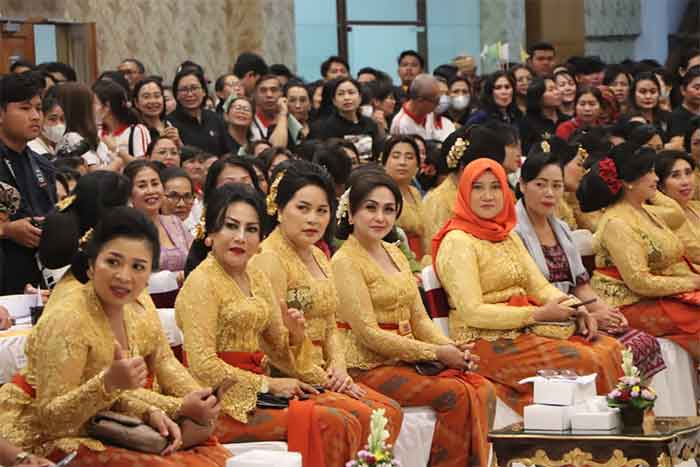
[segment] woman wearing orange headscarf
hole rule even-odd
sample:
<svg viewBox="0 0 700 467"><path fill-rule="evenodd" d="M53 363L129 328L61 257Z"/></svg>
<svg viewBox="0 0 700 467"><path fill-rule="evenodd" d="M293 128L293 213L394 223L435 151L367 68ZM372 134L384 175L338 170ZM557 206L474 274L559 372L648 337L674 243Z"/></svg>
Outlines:
<svg viewBox="0 0 700 467"><path fill-rule="evenodd" d="M521 385L517 382L541 369L574 369L580 374L598 373L597 383L599 394L611 390L621 373L620 344L613 338L596 335L597 324L583 307L569 307L576 301L549 283L539 270L515 232L516 217L513 194L508 187L505 171L496 161L481 158L469 164L462 175L453 217L433 239L434 267L450 300L450 337L457 342L474 342L474 351L481 359L479 373L495 384L498 395L506 403L521 414L523 407L531 402L531 385Z"/></svg>

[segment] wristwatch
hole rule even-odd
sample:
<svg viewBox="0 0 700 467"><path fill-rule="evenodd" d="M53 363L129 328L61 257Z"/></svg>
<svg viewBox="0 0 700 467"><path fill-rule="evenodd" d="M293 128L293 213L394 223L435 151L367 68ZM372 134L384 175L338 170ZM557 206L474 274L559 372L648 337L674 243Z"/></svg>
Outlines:
<svg viewBox="0 0 700 467"><path fill-rule="evenodd" d="M17 454L11 466L15 466L19 465L23 463L31 457L31 454L27 452L23 451Z"/></svg>

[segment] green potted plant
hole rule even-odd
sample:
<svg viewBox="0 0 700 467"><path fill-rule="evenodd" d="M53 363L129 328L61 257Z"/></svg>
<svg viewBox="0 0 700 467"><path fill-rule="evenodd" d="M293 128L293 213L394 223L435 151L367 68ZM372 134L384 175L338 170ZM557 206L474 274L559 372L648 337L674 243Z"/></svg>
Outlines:
<svg viewBox="0 0 700 467"><path fill-rule="evenodd" d="M641 427L644 417L644 413L654 406L657 395L647 382L641 378L639 371L633 363L633 355L631 349L627 348L622 351L622 366L624 374L619 380L617 386L607 396L608 406L620 409L623 426L628 429L637 429Z"/></svg>

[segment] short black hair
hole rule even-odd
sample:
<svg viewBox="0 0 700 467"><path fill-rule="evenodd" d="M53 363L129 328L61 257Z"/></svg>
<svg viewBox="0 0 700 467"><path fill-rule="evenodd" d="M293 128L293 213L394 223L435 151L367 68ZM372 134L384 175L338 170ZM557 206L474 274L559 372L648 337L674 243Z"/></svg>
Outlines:
<svg viewBox="0 0 700 467"><path fill-rule="evenodd" d="M30 62L29 61L20 59L15 61L11 64L9 69L10 73L15 73L15 70L20 67L26 67L30 69L29 71L33 71L35 69L35 65Z"/></svg>
<svg viewBox="0 0 700 467"><path fill-rule="evenodd" d="M127 58L121 61L121 63L123 63L127 62L135 64L139 70L140 73L143 74L145 73L145 68L142 62L134 58Z"/></svg>
<svg viewBox="0 0 700 467"><path fill-rule="evenodd" d="M369 67L362 67L357 73L357 77L358 77L363 74L369 74L374 75L375 79L379 79L378 72L375 68Z"/></svg>
<svg viewBox="0 0 700 467"><path fill-rule="evenodd" d="M93 86L101 81L109 81L118 84L125 92L130 93L130 88L129 83L126 79L125 75L121 71L115 70L108 70L101 73L98 77Z"/></svg>
<svg viewBox="0 0 700 467"><path fill-rule="evenodd" d="M225 85L225 81L228 76L236 76L232 73L225 73L221 75L215 80L214 91L219 92L223 91L224 85Z"/></svg>
<svg viewBox="0 0 700 467"><path fill-rule="evenodd" d="M400 54L397 60L397 64L400 66L401 62L405 57L410 56L417 58L421 67L421 69L425 70L425 60L421 54L414 50L405 50L400 53Z"/></svg>
<svg viewBox="0 0 700 467"><path fill-rule="evenodd" d="M0 80L0 107L6 108L7 104L12 103L28 101L37 96L41 96L44 89L44 81L40 74L33 72L27 72L19 74L14 73L3 76Z"/></svg>
<svg viewBox="0 0 700 467"><path fill-rule="evenodd" d="M342 185L346 184L352 170L352 161L343 148L340 145L327 143L316 146L313 154L312 161L320 166L325 168L332 178L336 185Z"/></svg>
<svg viewBox="0 0 700 467"><path fill-rule="evenodd" d="M450 64L443 64L436 67L433 71L433 76L444 79L448 84L456 75L457 77L458 69L455 65Z"/></svg>
<svg viewBox="0 0 700 467"><path fill-rule="evenodd" d="M271 74L278 76L282 76L286 77L290 79L294 77L294 75L291 71L286 65L277 63L279 64L274 64L270 65L268 72Z"/></svg>
<svg viewBox="0 0 700 467"><path fill-rule="evenodd" d="M530 58L532 58L535 52L539 50L546 51L551 51L556 53L556 49L551 43L544 41L540 41L532 44L528 47L527 52Z"/></svg>
<svg viewBox="0 0 700 467"><path fill-rule="evenodd" d="M268 74L268 67L263 58L256 54L251 52L242 52L237 58L232 70L233 74L237 76L239 79L243 79L248 72L252 72L258 76L262 76Z"/></svg>
<svg viewBox="0 0 700 467"><path fill-rule="evenodd" d="M40 65L42 68L49 73L53 73L56 72L60 73L65 77L67 81L77 81L77 75L74 69L69 65L65 63L59 62L51 62Z"/></svg>
<svg viewBox="0 0 700 467"><path fill-rule="evenodd" d="M321 76L325 79L326 74L333 63L339 63L345 66L346 70L350 73L350 67L347 61L343 58L339 56L331 56L321 63L320 70Z"/></svg>

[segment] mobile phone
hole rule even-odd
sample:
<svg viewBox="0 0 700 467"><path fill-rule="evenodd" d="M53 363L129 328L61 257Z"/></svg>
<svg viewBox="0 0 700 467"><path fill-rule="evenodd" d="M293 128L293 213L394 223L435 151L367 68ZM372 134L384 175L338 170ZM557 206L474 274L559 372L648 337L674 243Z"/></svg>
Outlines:
<svg viewBox="0 0 700 467"><path fill-rule="evenodd" d="M597 298L593 298L588 300L570 305L571 308L578 308L595 302L596 300L597 302Z"/></svg>
<svg viewBox="0 0 700 467"><path fill-rule="evenodd" d="M77 451L74 451L66 456L61 460L57 463L56 462L55 467L63 467L68 465L74 460L77 455Z"/></svg>

